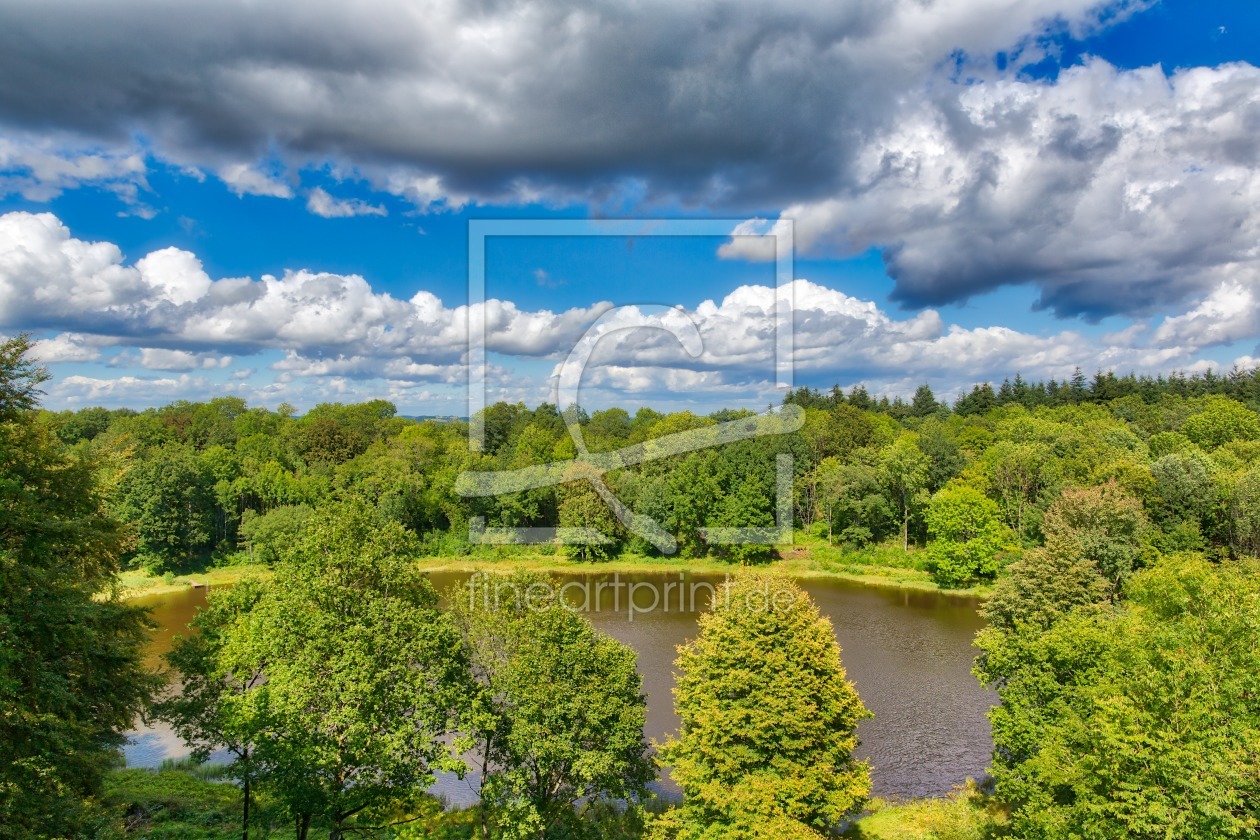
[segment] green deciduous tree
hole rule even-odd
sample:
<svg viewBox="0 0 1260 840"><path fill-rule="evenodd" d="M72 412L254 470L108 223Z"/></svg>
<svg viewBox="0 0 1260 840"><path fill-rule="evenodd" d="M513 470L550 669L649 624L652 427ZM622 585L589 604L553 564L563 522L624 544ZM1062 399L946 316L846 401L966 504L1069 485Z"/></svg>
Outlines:
<svg viewBox="0 0 1260 840"><path fill-rule="evenodd" d="M1237 549L1253 556L1260 556L1260 467L1255 467L1242 476L1235 488L1231 505L1231 516L1233 524L1234 543Z"/></svg>
<svg viewBox="0 0 1260 840"><path fill-rule="evenodd" d="M989 469L991 493L999 502L1004 519L1021 541L1033 536L1040 503L1056 483L1060 469L1049 446L1040 442L1017 442L1003 441L995 445L986 453Z"/></svg>
<svg viewBox="0 0 1260 840"><path fill-rule="evenodd" d="M557 590L544 575L520 573L510 576L475 575L466 587L450 593L477 686L462 714L461 729L469 738L480 763L483 835L510 838L545 838L572 826L578 816L575 807L607 799L638 799L654 775L643 734L646 705L633 649L595 630L586 619L561 602Z"/></svg>
<svg viewBox="0 0 1260 840"><path fill-rule="evenodd" d="M168 722L191 749L195 759L204 760L215 750L224 749L232 756L231 772L243 785L243 836L248 839L252 788L256 773L254 752L261 718L252 713L252 693L262 685L265 661L261 656L242 662L230 662L224 655L224 645L233 634L246 632L249 613L265 593L265 588L256 581L246 580L226 589L216 589L191 624L192 634L178 637L165 657L178 680L178 685L154 706L155 717Z"/></svg>
<svg viewBox="0 0 1260 840"><path fill-rule="evenodd" d="M239 531L240 540L248 551L253 561L268 564L275 563L284 551L298 540L314 511L307 504L276 507L261 515L248 511L243 515Z"/></svg>
<svg viewBox="0 0 1260 840"><path fill-rule="evenodd" d="M1173 557L1135 575L1126 588L1129 597L1122 607L1084 608L1065 614L1044 633L1032 636L1007 663L1000 691L1003 703L993 711L997 797L1013 808L1011 826L1014 837L1043 839L1077 837L1128 839L1253 837L1260 828L1260 762L1254 745L1260 741L1260 654L1254 642L1260 626L1260 571L1252 562L1214 565L1192 557Z"/></svg>
<svg viewBox="0 0 1260 840"><path fill-rule="evenodd" d="M655 837L699 838L818 837L860 809L870 789L869 768L852 757L857 722L869 715L845 675L831 624L820 616L809 596L788 580L770 576L740 577L717 593L712 610L701 618L699 638L679 649L676 707L681 723L680 732L661 748L661 757L685 795L681 807L666 813L653 828Z"/></svg>
<svg viewBox="0 0 1260 840"><path fill-rule="evenodd" d="M1199 537L1216 497L1211 477L1212 465L1205 456L1197 452L1167 454L1151 464L1155 495L1150 506L1153 519L1162 526L1168 538L1164 540L1166 549L1199 548ZM1179 537L1179 530L1189 534L1189 538Z"/></svg>
<svg viewBox="0 0 1260 840"><path fill-rule="evenodd" d="M927 507L925 516L931 541L928 546L930 569L938 582L946 586L963 586L975 580L992 578L998 570L998 555L1002 550L1006 532L1001 523L997 504L971 486L955 484L944 488L934 495Z"/></svg>
<svg viewBox="0 0 1260 840"><path fill-rule="evenodd" d="M926 500L925 490L929 479L930 458L917 446L916 435L906 434L899 437L881 455L881 472L892 500L900 515L902 530L903 550L909 551L909 527L911 518Z"/></svg>
<svg viewBox="0 0 1260 840"><path fill-rule="evenodd" d="M558 501L558 523L560 527L593 529L606 539L608 543L586 542L565 544L563 550L571 557L583 560L605 560L615 551L621 529L608 504L588 481L579 479L560 486L557 491Z"/></svg>
<svg viewBox="0 0 1260 840"><path fill-rule="evenodd" d="M1203 411L1188 418L1181 429L1186 437L1206 450L1213 450L1233 440L1254 440L1260 438L1260 417L1243 405L1224 396L1215 395L1205 398Z"/></svg>
<svg viewBox="0 0 1260 840"><path fill-rule="evenodd" d="M147 637L144 611L124 604L114 580L123 541L120 525L107 514L89 464L70 455L48 427L37 422L32 408L46 374L28 360L29 341L22 336L0 344L0 770L0 826L7 837L62 837L83 833L91 819L90 799L98 793L101 777L156 683L142 667L141 651Z"/></svg>
<svg viewBox="0 0 1260 840"><path fill-rule="evenodd" d="M254 752L260 777L296 817L302 836L314 816L327 820L333 838L415 800L434 780L434 769L462 767L440 740L450 729L458 699L467 691L462 646L452 620L437 609L438 598L426 576L414 567L415 536L358 501L321 509L278 565L271 586L224 641L220 668L223 673L248 674L261 668L266 680L253 690L230 698L232 716L246 718L242 727L257 735Z"/></svg>
<svg viewBox="0 0 1260 840"><path fill-rule="evenodd" d="M177 446L163 446L133 463L123 476L120 485L119 516L133 524L137 539L137 557L142 564L156 571L172 568L194 555L211 548L216 527L213 482L207 469L191 451Z"/></svg>
<svg viewBox="0 0 1260 840"><path fill-rule="evenodd" d="M1098 574L1108 582L1112 598L1117 597L1126 578L1143 565L1148 552L1145 544L1148 536L1149 524L1140 502L1129 495L1114 481L1092 488L1068 488L1048 509L1043 524L1047 550L1054 555L1082 560L1092 565Z"/></svg>

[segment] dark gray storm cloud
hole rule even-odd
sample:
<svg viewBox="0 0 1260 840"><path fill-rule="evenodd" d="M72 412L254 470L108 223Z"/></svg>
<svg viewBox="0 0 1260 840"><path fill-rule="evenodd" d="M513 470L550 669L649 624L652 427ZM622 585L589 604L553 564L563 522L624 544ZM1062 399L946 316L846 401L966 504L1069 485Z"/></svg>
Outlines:
<svg viewBox="0 0 1260 840"><path fill-rule="evenodd" d="M404 183L406 171L438 178L444 192L491 198L534 191L560 191L587 198L634 178L648 195L708 204L773 206L825 196L843 184L856 145L891 117L895 100L958 49L984 54L1017 46L1049 26L1088 23L1095 0L972 1L868 0L840 3L497 2L453 3L181 2L0 3L0 116L10 125L36 131L58 129L121 144L140 134L164 157L209 168L277 153L293 164L337 162Z"/></svg>

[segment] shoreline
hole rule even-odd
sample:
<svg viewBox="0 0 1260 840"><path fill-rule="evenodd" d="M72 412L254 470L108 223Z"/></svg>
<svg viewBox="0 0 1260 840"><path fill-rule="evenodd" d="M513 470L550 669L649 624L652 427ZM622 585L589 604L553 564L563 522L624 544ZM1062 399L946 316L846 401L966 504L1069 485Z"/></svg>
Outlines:
<svg viewBox="0 0 1260 840"><path fill-rule="evenodd" d="M416 560L417 567L427 572L462 572L527 570L560 574L652 574L679 572L698 575L721 575L752 571L803 579L831 579L870 587L899 589L938 594L949 597L984 600L991 592L991 584L950 590L939 587L926 572L908 567L819 558L811 548L799 546L781 553L781 558L762 565L744 566L707 558L655 558L631 555L600 561L575 561L562 555L536 554L477 554L424 557ZM268 577L271 571L265 566L240 565L216 567L175 577L169 580L134 570L119 573L118 580L124 601L183 591L200 586L228 585L253 577Z"/></svg>

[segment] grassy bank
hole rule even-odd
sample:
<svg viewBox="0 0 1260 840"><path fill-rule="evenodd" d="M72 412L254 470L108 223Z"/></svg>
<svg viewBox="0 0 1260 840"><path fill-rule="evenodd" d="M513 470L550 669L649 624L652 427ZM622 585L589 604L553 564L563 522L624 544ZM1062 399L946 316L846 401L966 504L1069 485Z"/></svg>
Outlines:
<svg viewBox="0 0 1260 840"><path fill-rule="evenodd" d="M798 578L836 579L872 586L882 586L984 598L991 591L988 585L946 590L939 587L919 561L921 552L906 552L898 546L874 546L856 551L827 545L825 541L804 540L793 546L779 548L776 559L756 569ZM422 558L419 562L422 568L432 571L506 571L518 568L551 573L674 573L725 575L742 569L739 565L712 558L651 557L631 554L622 554L604 561L578 561L557 553L543 553L536 547L481 547L466 555Z"/></svg>
<svg viewBox="0 0 1260 840"><path fill-rule="evenodd" d="M798 578L837 579L870 586L891 587L982 598L988 594L989 586L942 590L919 562L921 552L905 552L898 546L875 546L854 550L827 545L825 540L803 539L796 545L779 549L777 559L757 569ZM470 554L426 557L417 562L423 570L456 572L528 570L560 574L600 573L604 574L685 573L721 576L738 571L741 566L713 558L652 557L625 553L603 561L578 561L558 553L548 553L547 547L523 546L487 546L474 548ZM246 565L229 565L183 575L155 576L137 569L120 573L120 582L128 598L180 591L196 585L230 584L251 576L267 576L265 567Z"/></svg>
<svg viewBox="0 0 1260 840"><path fill-rule="evenodd" d="M993 836L994 830L1006 824L1006 815L990 798L983 795L970 780L966 786L945 797L897 802L875 799L871 801L867 813L842 835L853 840L981 840Z"/></svg>
<svg viewBox="0 0 1260 840"><path fill-rule="evenodd" d="M232 584L251 577L266 577L270 572L263 566L225 566L211 568L204 571L180 575L153 575L143 570L129 570L119 573L118 579L123 591L123 596L128 599L180 591L197 586Z"/></svg>

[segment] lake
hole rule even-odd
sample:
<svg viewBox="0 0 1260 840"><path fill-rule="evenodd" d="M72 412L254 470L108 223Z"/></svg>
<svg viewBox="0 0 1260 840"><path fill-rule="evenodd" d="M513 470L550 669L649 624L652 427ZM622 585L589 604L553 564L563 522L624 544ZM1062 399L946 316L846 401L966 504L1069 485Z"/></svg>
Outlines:
<svg viewBox="0 0 1260 840"><path fill-rule="evenodd" d="M983 626L975 599L932 592L872 587L830 579L799 580L834 626L847 672L874 717L859 724L860 756L870 759L875 796L906 798L942 795L969 777L978 778L985 772L992 746L987 711L997 699L971 676L974 634ZM696 636L698 614L707 606L710 587L721 583L720 577L658 573L556 576L565 593L601 631L635 648L648 702L646 735L659 741L677 729L671 694L676 646ZM154 665L206 600L204 588L141 598L159 625L148 653ZM129 766L157 766L163 758L183 756L187 751L167 727L139 727L124 751ZM473 796L468 782L444 777L434 790L452 802L465 805ZM443 593L467 581L467 573L433 573L430 579Z"/></svg>

